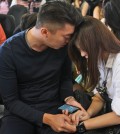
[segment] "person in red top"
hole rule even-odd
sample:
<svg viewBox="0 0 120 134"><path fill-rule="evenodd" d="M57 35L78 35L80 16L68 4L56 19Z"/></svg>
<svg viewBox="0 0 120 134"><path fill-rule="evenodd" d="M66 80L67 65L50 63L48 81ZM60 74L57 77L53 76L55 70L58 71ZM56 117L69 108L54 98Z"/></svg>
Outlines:
<svg viewBox="0 0 120 134"><path fill-rule="evenodd" d="M0 25L0 45L6 40L6 36L1 24Z"/></svg>

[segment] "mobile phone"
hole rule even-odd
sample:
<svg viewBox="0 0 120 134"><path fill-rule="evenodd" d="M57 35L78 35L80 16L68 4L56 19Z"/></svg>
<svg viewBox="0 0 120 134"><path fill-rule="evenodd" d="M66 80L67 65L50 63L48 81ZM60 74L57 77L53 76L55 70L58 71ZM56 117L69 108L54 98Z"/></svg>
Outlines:
<svg viewBox="0 0 120 134"><path fill-rule="evenodd" d="M57 109L62 110L68 110L68 111L70 114L76 112L78 109L79 111L79 108L71 105L65 104L61 106Z"/></svg>

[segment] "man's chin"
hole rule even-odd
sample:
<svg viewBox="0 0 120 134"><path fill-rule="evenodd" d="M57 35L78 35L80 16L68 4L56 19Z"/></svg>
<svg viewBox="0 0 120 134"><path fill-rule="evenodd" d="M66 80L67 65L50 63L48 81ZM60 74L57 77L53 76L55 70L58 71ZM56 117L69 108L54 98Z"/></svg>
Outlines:
<svg viewBox="0 0 120 134"><path fill-rule="evenodd" d="M55 50L65 47L65 45L61 45L57 47L52 48L55 49L57 49Z"/></svg>

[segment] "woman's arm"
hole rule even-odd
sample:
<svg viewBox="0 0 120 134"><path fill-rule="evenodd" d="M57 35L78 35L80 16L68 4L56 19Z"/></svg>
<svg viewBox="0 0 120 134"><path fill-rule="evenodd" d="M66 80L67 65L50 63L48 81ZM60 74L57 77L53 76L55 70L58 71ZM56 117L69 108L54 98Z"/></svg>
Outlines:
<svg viewBox="0 0 120 134"><path fill-rule="evenodd" d="M84 3L83 1L81 12L83 16L86 16L87 13L89 8L89 4L85 1Z"/></svg>
<svg viewBox="0 0 120 134"><path fill-rule="evenodd" d="M78 8L80 7L81 1L82 0L75 0L74 3L75 7Z"/></svg>
<svg viewBox="0 0 120 134"><path fill-rule="evenodd" d="M89 119L85 121L84 120L84 124L87 130L101 128L111 126L120 124L120 116L118 116L113 112L112 112L99 116Z"/></svg>
<svg viewBox="0 0 120 134"><path fill-rule="evenodd" d="M80 107L80 110L79 110L75 113L71 115L71 117L73 124L78 124L79 122L87 120L94 116L98 113L99 113L101 109L102 109L104 105L104 101L98 93L92 98L93 100L90 106L87 111L83 108Z"/></svg>
<svg viewBox="0 0 120 134"><path fill-rule="evenodd" d="M100 17L101 7L100 6L96 6L94 9L93 13L93 17L99 20L100 20L101 15Z"/></svg>
<svg viewBox="0 0 120 134"><path fill-rule="evenodd" d="M102 128L104 127L111 126L115 125L120 124L120 116L116 115L116 113L114 112L112 112L101 115L94 117L92 116L94 116L98 113L99 113L101 109L102 109L104 105L104 101L98 93L93 97L93 99L92 103L86 112L85 110L84 112L79 110L80 111L78 111L74 114L72 115L72 119L75 123L73 124L77 123L75 121L75 119L78 119L78 117L80 122L83 121L85 126L87 130ZM92 117L94 118L91 118Z"/></svg>
<svg viewBox="0 0 120 134"><path fill-rule="evenodd" d="M93 98L92 96L92 102L90 106L87 111L90 117L92 117L99 113L101 109L102 109L104 105L104 101L100 95L99 94L98 92Z"/></svg>

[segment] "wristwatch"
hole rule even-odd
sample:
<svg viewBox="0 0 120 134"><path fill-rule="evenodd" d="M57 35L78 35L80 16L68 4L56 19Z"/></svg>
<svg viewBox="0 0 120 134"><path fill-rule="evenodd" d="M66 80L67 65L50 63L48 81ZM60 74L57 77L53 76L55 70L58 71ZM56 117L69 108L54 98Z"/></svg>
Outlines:
<svg viewBox="0 0 120 134"><path fill-rule="evenodd" d="M84 123L85 122L81 122L77 125L79 126L76 126L77 133L80 134L82 134L87 131L86 130Z"/></svg>

